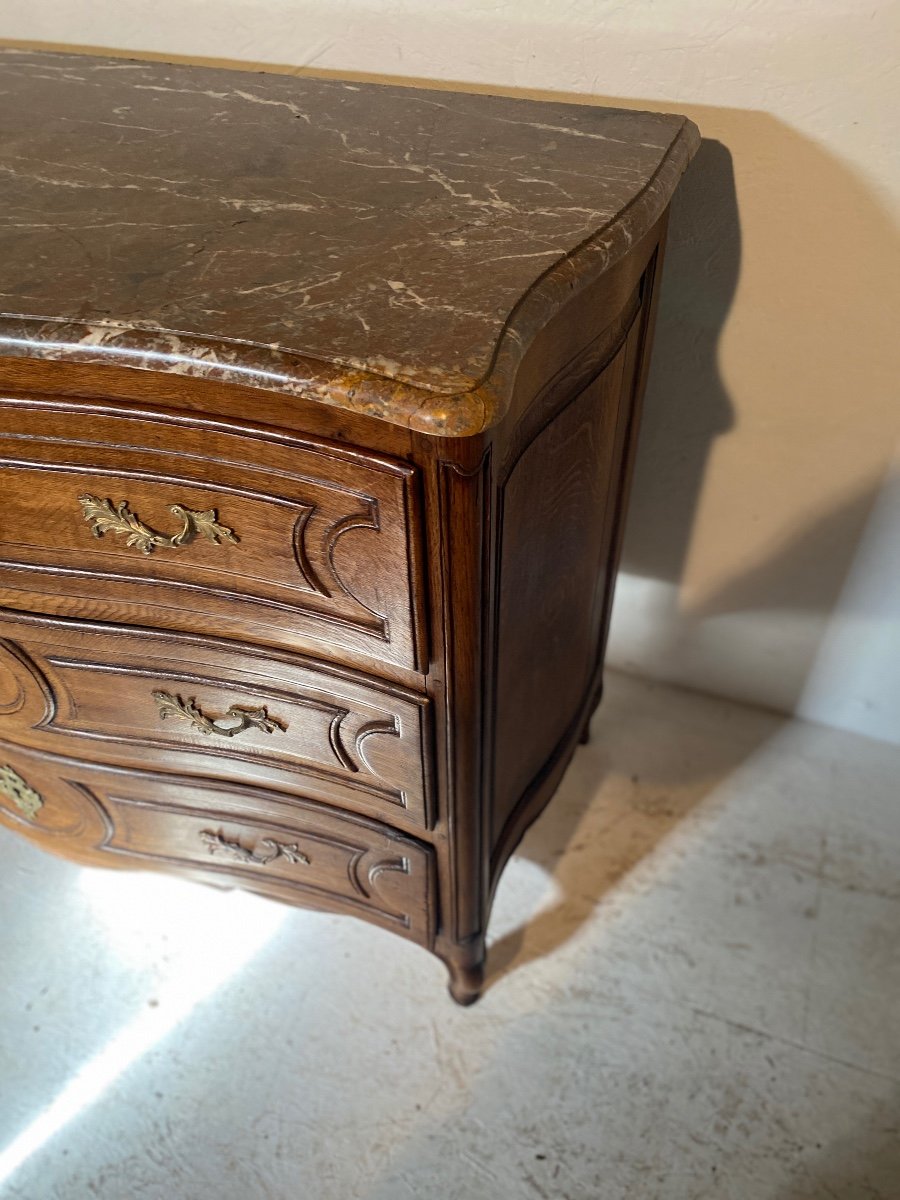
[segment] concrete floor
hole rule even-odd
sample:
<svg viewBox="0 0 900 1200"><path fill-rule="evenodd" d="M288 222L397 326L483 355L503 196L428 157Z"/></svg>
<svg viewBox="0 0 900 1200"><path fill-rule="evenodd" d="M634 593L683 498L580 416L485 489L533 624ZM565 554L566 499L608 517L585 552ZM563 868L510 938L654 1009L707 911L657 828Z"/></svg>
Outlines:
<svg viewBox="0 0 900 1200"><path fill-rule="evenodd" d="M417 948L348 919L289 910L263 900L158 877L81 870L49 858L0 830L0 1195L6 1200L355 1200L544 1198L548 1200L900 1200L900 750L664 687L612 675L590 746L579 751L559 794L503 877L492 927L491 987L480 1005L461 1011L445 997L443 968Z"/></svg>

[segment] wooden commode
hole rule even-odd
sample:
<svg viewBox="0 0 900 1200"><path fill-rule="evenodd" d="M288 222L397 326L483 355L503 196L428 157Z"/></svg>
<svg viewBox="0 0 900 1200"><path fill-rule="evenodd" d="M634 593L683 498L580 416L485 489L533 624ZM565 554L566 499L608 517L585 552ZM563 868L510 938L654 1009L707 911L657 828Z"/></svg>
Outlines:
<svg viewBox="0 0 900 1200"><path fill-rule="evenodd" d="M28 51L3 51L0 66L0 822L49 850L85 863L170 870L246 887L294 904L354 914L410 938L443 958L458 1002L478 997L492 890L516 843L553 793L597 702L670 198L699 138L683 117L401 87Z"/></svg>

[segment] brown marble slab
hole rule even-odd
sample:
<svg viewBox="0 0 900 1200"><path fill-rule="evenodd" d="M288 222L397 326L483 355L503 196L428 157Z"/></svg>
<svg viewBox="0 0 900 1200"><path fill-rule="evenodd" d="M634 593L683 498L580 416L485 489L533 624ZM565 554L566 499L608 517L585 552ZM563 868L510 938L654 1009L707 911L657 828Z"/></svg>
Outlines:
<svg viewBox="0 0 900 1200"><path fill-rule="evenodd" d="M307 396L428 432L459 435L477 432L501 416L523 350L564 300L614 263L658 219L699 140L695 127L683 117L588 106L12 49L0 58L0 354L101 362L236 381Z"/></svg>

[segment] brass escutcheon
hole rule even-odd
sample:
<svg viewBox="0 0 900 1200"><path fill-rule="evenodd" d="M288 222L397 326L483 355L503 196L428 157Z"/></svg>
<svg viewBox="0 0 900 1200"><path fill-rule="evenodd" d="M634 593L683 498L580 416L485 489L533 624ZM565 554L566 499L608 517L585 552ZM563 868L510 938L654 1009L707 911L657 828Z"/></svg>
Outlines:
<svg viewBox="0 0 900 1200"><path fill-rule="evenodd" d="M8 764L0 767L0 792L13 802L18 809L30 820L34 820L37 814L44 805L43 799L39 793L28 785L25 780Z"/></svg>

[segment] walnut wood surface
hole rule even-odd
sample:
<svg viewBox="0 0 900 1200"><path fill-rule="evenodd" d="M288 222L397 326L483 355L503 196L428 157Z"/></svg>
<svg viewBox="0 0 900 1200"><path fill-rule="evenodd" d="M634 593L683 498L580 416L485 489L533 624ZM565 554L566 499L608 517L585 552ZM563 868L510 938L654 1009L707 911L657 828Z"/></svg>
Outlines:
<svg viewBox="0 0 900 1200"><path fill-rule="evenodd" d="M0 618L0 709L3 725L23 745L104 761L280 786L408 827L431 824L428 766L429 703L427 698L311 660L260 652L226 643L147 630L133 631L83 622L48 622L32 617ZM275 727L269 732L252 725L234 737L216 736L177 716L161 716L157 692L194 702L204 714L222 716L232 707L263 708Z"/></svg>
<svg viewBox="0 0 900 1200"><path fill-rule="evenodd" d="M589 684L598 645L604 599L609 582L607 570L611 532L609 500L622 464L615 460L618 426L627 418L632 378L627 378L629 335L603 372L581 392L530 442L499 486L496 686L497 696L516 696L516 703L496 706L493 820L498 833L529 783L560 741ZM636 320L628 332L637 337ZM548 712L546 697L554 698Z"/></svg>
<svg viewBox="0 0 900 1200"><path fill-rule="evenodd" d="M118 620L127 606L130 620L184 628L185 614L195 615L195 628L268 641L296 649L321 646L351 649L412 668L421 660L416 648L418 530L414 508L413 468L403 463L289 437L276 438L244 426L238 431L192 425L181 420L141 419L133 412L0 398L0 481L5 499L0 539L1 602L39 607L38 590L52 612ZM117 504L123 500L154 529L178 529L170 505L214 511L237 538L219 545L199 537L184 545L143 553L114 531L95 537L78 501L86 492ZM145 613L133 611L138 599Z"/></svg>
<svg viewBox="0 0 900 1200"><path fill-rule="evenodd" d="M697 135L681 118L28 53L0 58L12 105L0 154L16 173L3 212L8 317L0 329L0 823L79 861L150 867L233 881L294 903L351 912L415 939L448 963L454 999L471 1003L482 986L489 902L506 859L556 787L601 693L603 655L636 441L669 199ZM9 218L27 204L81 229L78 251ZM138 132L100 141L107 114L179 135L150 142ZM192 286L179 216L211 245ZM398 248L403 248L404 289L391 287ZM85 129L69 128L76 95ZM104 216L95 242L83 222Z"/></svg>
<svg viewBox="0 0 900 1200"><path fill-rule="evenodd" d="M217 785L214 781L141 772L124 773L7 746L0 742L2 758L45 799L37 814L29 820L0 789L0 814L10 826L52 851L85 863L179 871L244 887L294 904L343 911L362 917L427 946L433 939L433 855L429 848L383 825L277 793Z"/></svg>

